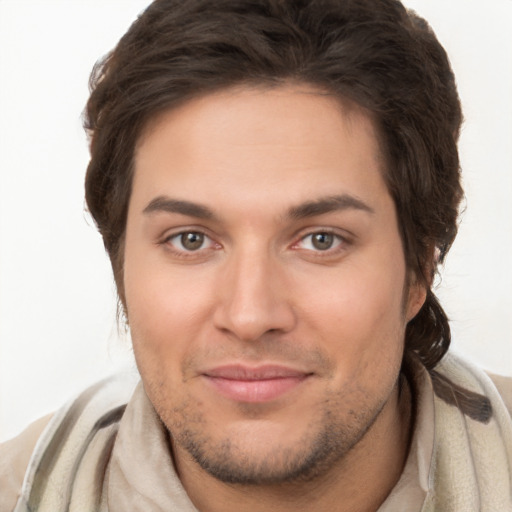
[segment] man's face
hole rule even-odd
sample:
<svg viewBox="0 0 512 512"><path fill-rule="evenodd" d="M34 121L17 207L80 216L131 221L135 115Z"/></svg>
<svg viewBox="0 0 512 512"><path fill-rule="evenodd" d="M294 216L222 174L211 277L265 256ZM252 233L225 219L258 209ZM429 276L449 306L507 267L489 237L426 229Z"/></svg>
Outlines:
<svg viewBox="0 0 512 512"><path fill-rule="evenodd" d="M421 306L423 294L416 286L406 287L406 269L394 205L382 177L382 163L372 121L358 109L343 107L339 102L310 88L289 86L272 89L233 89L194 100L157 118L147 129L136 150L134 183L127 221L124 276L127 310L136 359L148 396L171 433L177 461L194 458L207 472L224 481L252 483L274 482L313 476L346 454L382 422L397 412L397 379L402 359L405 325Z"/></svg>

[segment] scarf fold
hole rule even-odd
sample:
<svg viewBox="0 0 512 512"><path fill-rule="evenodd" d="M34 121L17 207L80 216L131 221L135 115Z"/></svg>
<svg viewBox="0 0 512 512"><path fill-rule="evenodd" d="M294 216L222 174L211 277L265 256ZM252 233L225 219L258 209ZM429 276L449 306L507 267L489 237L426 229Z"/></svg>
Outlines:
<svg viewBox="0 0 512 512"><path fill-rule="evenodd" d="M487 422L472 418L465 414L457 407L436 395L434 399L435 431L433 457L429 477L430 489L421 512L441 511L446 512L512 512L512 423L510 415L490 378L486 374L463 359L451 355L446 357L436 368L439 373L458 386L485 397L489 400L492 412Z"/></svg>
<svg viewBox="0 0 512 512"><path fill-rule="evenodd" d="M101 381L87 389L55 413L43 432L37 443L29 463L18 502L13 512L98 512L105 471L123 412L139 377L131 373L123 373Z"/></svg>
<svg viewBox="0 0 512 512"><path fill-rule="evenodd" d="M56 413L42 435L31 458L20 497L14 512L112 512L197 512L187 495L174 469L165 430L145 393L141 382L136 386L134 375L122 375L101 382L85 391L75 400ZM460 358L449 354L435 369L443 380L443 397L434 394L430 377L423 368L422 387L419 391L420 401L413 443L404 474L379 511L408 512L512 512L512 420L497 390L487 375ZM461 391L468 390L468 395L485 397L492 413L485 422L465 414L460 399ZM405 498L412 483L419 491L414 508L409 507ZM454 383L452 397L449 383Z"/></svg>

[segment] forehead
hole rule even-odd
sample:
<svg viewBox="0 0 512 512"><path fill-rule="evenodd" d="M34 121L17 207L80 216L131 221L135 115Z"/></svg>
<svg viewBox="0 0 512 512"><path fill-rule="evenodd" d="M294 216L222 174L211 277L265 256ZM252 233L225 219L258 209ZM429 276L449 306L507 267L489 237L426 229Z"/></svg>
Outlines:
<svg viewBox="0 0 512 512"><path fill-rule="evenodd" d="M354 120L378 142L379 137L372 113L352 101L310 84L298 82L272 86L259 83L235 86L196 96L149 118L142 129L135 148L135 156L139 154L139 150L156 131L161 131L164 125L174 124L181 134L202 136L201 127L206 131L215 123L216 128L231 128L236 126L236 132L240 138L250 141L257 135L269 134L273 141L277 132L270 133L270 128L293 135L305 137L314 142L317 125L330 123L332 128L350 128ZM309 116L307 120L303 119L305 114ZM246 127L249 131L239 131ZM331 133L336 138L335 129ZM228 132L218 132L219 136Z"/></svg>
<svg viewBox="0 0 512 512"><path fill-rule="evenodd" d="M135 152L134 200L165 194L182 195L209 202L220 195L229 195L230 201L235 202L237 197L248 206L249 199L278 197L282 200L284 191L289 202L299 202L310 199L310 194L325 195L348 192L343 190L332 191L335 186L355 194L381 194L385 192L382 177L382 159L374 122L363 109L312 87L287 85L273 88L242 87L225 90L189 101L156 117L147 126L140 139Z"/></svg>

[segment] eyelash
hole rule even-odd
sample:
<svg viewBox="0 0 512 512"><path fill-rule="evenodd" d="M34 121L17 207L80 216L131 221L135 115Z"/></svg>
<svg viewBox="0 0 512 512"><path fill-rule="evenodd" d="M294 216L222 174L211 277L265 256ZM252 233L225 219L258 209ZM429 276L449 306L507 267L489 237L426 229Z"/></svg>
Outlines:
<svg viewBox="0 0 512 512"><path fill-rule="evenodd" d="M218 249L222 247L219 243L215 242L209 235L199 229L189 229L168 235L160 243L177 256L183 258L197 257L200 255L205 255L205 251ZM349 239L330 229L317 229L303 235L295 242L291 245L291 249L296 250L303 250L315 255L315 257L330 256L335 255L345 250L350 243ZM316 235L327 235L333 238L333 245L324 250L316 248L308 248L300 247L309 237L311 246L313 243L312 238ZM183 237L186 235L198 235L204 238L201 246L194 250L189 250L183 246ZM181 247L177 247L173 240L176 240ZM202 247L203 244L208 242L208 247Z"/></svg>
<svg viewBox="0 0 512 512"><path fill-rule="evenodd" d="M305 250L319 257L336 255L346 249L350 242L348 238L330 229L319 229L308 233L307 233L300 237L300 239L292 245L292 249L299 250ZM316 235L326 235L332 237L333 241L332 245L324 250L317 248L306 248L300 247L309 237L310 241L309 245L313 245L313 237Z"/></svg>
<svg viewBox="0 0 512 512"><path fill-rule="evenodd" d="M222 247L209 236L205 232L198 229L190 229L188 230L183 230L179 232L170 234L159 243L167 248L166 249L172 252L174 256L182 258L191 258L205 255L205 250L213 250ZM186 235L197 235L204 237L203 242L196 250L188 250L183 245L183 237ZM176 247L176 243L172 243L175 239L181 247ZM208 247L202 247L207 241L208 243Z"/></svg>

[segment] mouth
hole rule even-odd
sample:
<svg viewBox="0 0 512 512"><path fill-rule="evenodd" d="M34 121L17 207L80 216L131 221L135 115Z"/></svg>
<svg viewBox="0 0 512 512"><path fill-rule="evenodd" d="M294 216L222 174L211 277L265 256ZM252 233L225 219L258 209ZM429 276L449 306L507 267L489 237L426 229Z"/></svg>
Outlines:
<svg viewBox="0 0 512 512"><path fill-rule="evenodd" d="M301 385L306 380L313 374L282 366L274 365L268 365L256 367L251 367L243 365L227 365L206 371L203 376L216 391L225 397L234 401L248 403L260 403L269 402L277 399Z"/></svg>

